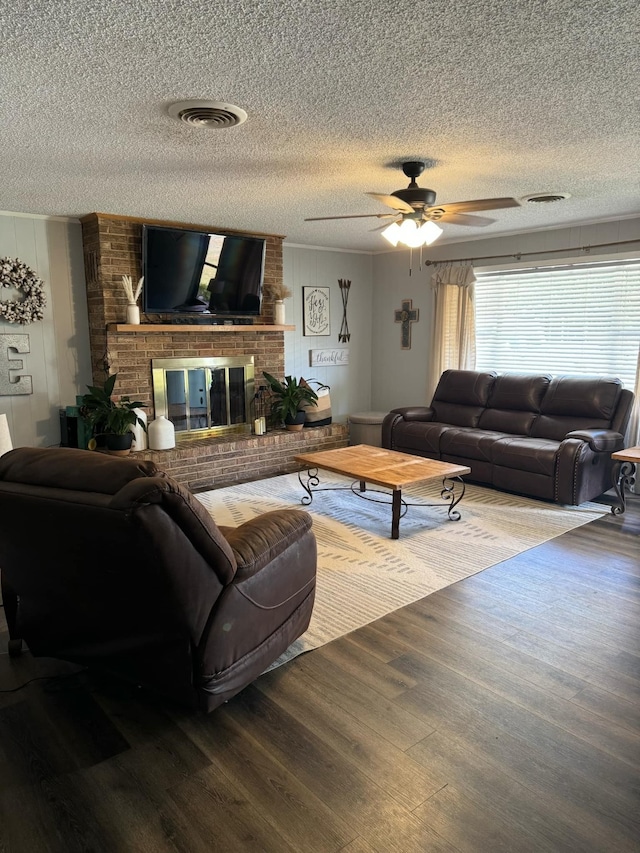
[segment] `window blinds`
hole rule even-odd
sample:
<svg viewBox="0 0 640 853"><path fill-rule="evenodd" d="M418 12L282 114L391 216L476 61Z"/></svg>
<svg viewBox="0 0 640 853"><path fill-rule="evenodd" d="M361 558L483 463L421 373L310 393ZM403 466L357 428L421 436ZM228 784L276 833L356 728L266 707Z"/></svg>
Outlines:
<svg viewBox="0 0 640 853"><path fill-rule="evenodd" d="M621 379L625 387L633 389L640 342L640 260L622 262L549 267L524 270L478 273L475 289L476 303L477 369L499 371L598 374L614 375Z"/></svg>

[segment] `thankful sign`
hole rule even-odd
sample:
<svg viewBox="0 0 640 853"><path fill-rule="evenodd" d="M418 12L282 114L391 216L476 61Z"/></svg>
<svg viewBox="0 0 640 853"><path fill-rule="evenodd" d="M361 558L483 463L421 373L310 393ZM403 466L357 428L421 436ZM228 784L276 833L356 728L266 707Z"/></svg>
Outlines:
<svg viewBox="0 0 640 853"><path fill-rule="evenodd" d="M349 348L336 348L334 349L322 349L310 350L310 366L330 366L347 365L349 362Z"/></svg>

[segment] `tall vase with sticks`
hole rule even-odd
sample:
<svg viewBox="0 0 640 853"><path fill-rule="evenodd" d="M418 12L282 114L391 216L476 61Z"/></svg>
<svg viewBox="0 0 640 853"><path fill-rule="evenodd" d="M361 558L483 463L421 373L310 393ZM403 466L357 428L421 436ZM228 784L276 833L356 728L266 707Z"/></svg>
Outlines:
<svg viewBox="0 0 640 853"><path fill-rule="evenodd" d="M285 325L286 319L284 299L291 297L292 291L281 282L277 282L271 284L268 288L268 293L274 301L274 325Z"/></svg>
<svg viewBox="0 0 640 853"><path fill-rule="evenodd" d="M140 310L137 302L141 293L144 280L141 276L134 291L131 275L122 275L122 282L126 297L128 302L127 306L126 319L127 324L132 325L140 325Z"/></svg>

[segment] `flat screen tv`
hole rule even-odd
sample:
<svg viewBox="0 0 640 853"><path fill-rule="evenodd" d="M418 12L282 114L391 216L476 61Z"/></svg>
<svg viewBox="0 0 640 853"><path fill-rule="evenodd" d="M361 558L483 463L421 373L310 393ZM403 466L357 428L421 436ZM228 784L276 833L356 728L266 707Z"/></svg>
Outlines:
<svg viewBox="0 0 640 853"><path fill-rule="evenodd" d="M161 226L143 225L142 241L143 307L145 313L205 314L247 317L260 314L264 270L265 242L263 238L198 231Z"/></svg>

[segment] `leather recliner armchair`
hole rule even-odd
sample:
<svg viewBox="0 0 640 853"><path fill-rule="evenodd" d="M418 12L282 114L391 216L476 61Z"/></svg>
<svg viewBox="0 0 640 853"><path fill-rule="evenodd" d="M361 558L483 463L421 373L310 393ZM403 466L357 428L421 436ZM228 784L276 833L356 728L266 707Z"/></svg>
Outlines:
<svg viewBox="0 0 640 853"><path fill-rule="evenodd" d="M291 508L265 513L235 528L217 527L207 511L190 493L157 469L155 464L74 449L18 448L0 457L0 567L11 651L15 654L23 638L34 655L58 658L111 672L180 702L209 711L234 695L264 671L308 626L314 602L317 552L309 514Z"/></svg>

